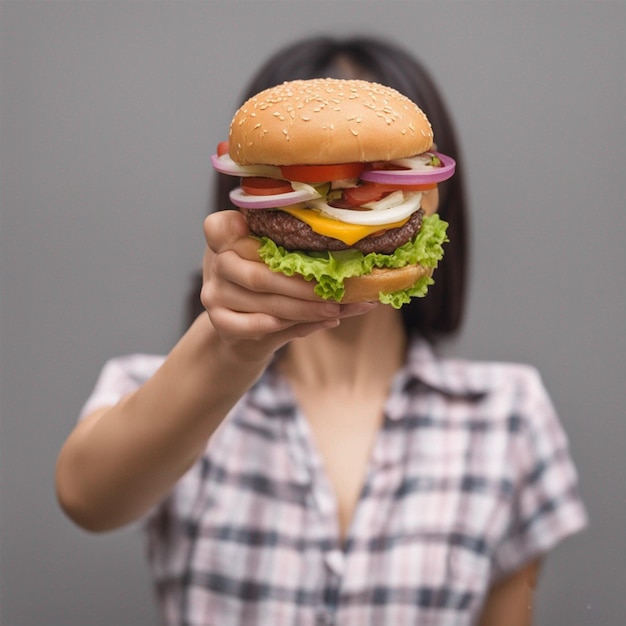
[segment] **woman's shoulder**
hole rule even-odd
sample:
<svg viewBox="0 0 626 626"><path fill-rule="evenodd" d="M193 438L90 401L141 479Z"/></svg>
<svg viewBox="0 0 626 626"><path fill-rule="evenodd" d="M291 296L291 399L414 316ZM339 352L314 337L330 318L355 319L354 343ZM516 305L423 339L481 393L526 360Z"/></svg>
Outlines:
<svg viewBox="0 0 626 626"><path fill-rule="evenodd" d="M407 365L413 375L433 387L452 394L473 396L515 389L519 392L538 393L545 394L545 388L538 368L531 364L510 361L488 360L475 360L461 357L443 356L436 354L432 347L422 341L417 341L412 344Z"/></svg>
<svg viewBox="0 0 626 626"><path fill-rule="evenodd" d="M115 357L107 360L102 367L98 376L95 386L81 411L81 418L102 406L108 406L116 403L125 395L134 391L146 382L157 370L165 360L165 356L141 353L134 353Z"/></svg>

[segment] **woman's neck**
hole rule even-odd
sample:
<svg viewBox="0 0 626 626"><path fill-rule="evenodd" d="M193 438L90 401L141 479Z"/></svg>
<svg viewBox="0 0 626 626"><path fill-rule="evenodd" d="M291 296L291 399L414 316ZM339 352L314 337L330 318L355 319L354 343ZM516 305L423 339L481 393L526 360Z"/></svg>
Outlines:
<svg viewBox="0 0 626 626"><path fill-rule="evenodd" d="M318 332L304 338L292 341L287 348L281 363L282 370L291 381L300 385L321 386L336 384L353 388L365 388L369 385L379 382L385 384L401 366L404 361L406 348L406 337L400 313L389 306L381 305L366 314L356 317L344 319L337 328Z"/></svg>

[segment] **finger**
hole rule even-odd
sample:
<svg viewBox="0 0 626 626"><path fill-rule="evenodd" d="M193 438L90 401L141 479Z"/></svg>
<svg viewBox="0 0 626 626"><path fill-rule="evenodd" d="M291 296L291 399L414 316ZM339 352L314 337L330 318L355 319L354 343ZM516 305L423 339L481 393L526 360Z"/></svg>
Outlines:
<svg viewBox="0 0 626 626"><path fill-rule="evenodd" d="M317 332L334 328L341 324L339 319L296 324L276 333L272 336L273 350L275 351L282 347L294 339L302 338Z"/></svg>
<svg viewBox="0 0 626 626"><path fill-rule="evenodd" d="M331 328L339 324L340 320L347 317L364 314L376 307L376 303L367 302L341 306L335 303L328 302L316 307L306 302L307 308L297 308L292 311L286 307L282 307L279 315L264 311L253 310L249 311L245 310L245 303L242 307L244 310L235 310L230 302L226 307L215 303L206 307L214 325L221 335L230 340L258 340L280 334L291 338L301 336L320 328ZM285 310L290 317L284 316ZM288 300L288 306L294 301ZM303 328L298 331L298 326Z"/></svg>
<svg viewBox="0 0 626 626"><path fill-rule="evenodd" d="M225 254L234 253L235 257L230 260L236 265L240 265L242 261L251 262L262 263L258 253L258 249L259 243L250 237L246 237L235 244L235 248L220 253L219 256ZM211 247L207 245L203 259L203 276L206 281L218 255Z"/></svg>
<svg viewBox="0 0 626 626"><path fill-rule="evenodd" d="M292 322L309 322L341 317L342 308L338 303L317 298L317 300L310 300L274 293L253 292L232 282L226 282L214 291L207 290L205 294L208 305L211 298L217 298L217 302L227 308L240 313L261 313Z"/></svg>
<svg viewBox="0 0 626 626"><path fill-rule="evenodd" d="M272 339L275 350L294 339L304 337L321 330L330 329L338 326L341 322L340 318L321 321L300 323L289 326L281 331L274 333ZM342 305L342 309L341 318L364 314L376 307L379 303L371 302L365 302L346 305Z"/></svg>
<svg viewBox="0 0 626 626"><path fill-rule="evenodd" d="M297 323L263 314L256 313L250 314L238 313L221 308L212 310L209 314L212 322L224 340L234 346L239 351L246 350L257 355L274 352L293 339L306 336L314 332L324 329L333 328L339 325L340 319L332 319L320 321Z"/></svg>
<svg viewBox="0 0 626 626"><path fill-rule="evenodd" d="M258 240L250 236L250 232L246 219L240 212L233 210L225 210L210 215L205 218L204 227L205 238L209 247L216 255L231 250L235 251L241 258L261 262L258 252L260 244Z"/></svg>
<svg viewBox="0 0 626 626"><path fill-rule="evenodd" d="M365 302L346 304L341 304L339 318L342 319L356 316L364 314L379 306L381 302L377 301L369 301Z"/></svg>
<svg viewBox="0 0 626 626"><path fill-rule="evenodd" d="M209 214L204 221L204 232L206 241L210 249L217 253L232 248L237 241L247 238L249 235L249 229L245 218L240 212L233 210L227 210Z"/></svg>
<svg viewBox="0 0 626 626"><path fill-rule="evenodd" d="M237 211L229 210L211 214L204 220L204 231L207 244L203 260L203 274L205 282L210 274L216 255L221 254L226 251L234 251L238 257L260 262L258 251L259 242L249 236L249 230L245 218Z"/></svg>
<svg viewBox="0 0 626 626"><path fill-rule="evenodd" d="M297 274L290 276L270 270L268 266L261 262L255 262L242 259L235 250L227 250L213 258L216 273L223 279L236 284L254 293L271 293L309 301L321 302L323 300L314 291L315 282L307 281L301 276Z"/></svg>
<svg viewBox="0 0 626 626"><path fill-rule="evenodd" d="M208 312L214 326L225 340L232 342L260 341L264 340L268 343L272 343L275 336L293 326L297 325L296 321L286 320L264 313L257 312L249 313L243 313L224 307L212 307Z"/></svg>

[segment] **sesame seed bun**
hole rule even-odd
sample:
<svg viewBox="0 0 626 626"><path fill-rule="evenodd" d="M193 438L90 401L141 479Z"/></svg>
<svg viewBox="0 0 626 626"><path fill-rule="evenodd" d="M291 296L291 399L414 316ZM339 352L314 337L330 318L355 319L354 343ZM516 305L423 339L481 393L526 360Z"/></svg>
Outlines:
<svg viewBox="0 0 626 626"><path fill-rule="evenodd" d="M359 80L325 79L291 81L265 90L247 100L236 113L230 125L229 144L230 157L237 163L243 165L261 164L274 165L323 165L356 162L386 161L415 155L431 149L433 139L432 127L425 115L417 105L394 89L375 83Z"/></svg>

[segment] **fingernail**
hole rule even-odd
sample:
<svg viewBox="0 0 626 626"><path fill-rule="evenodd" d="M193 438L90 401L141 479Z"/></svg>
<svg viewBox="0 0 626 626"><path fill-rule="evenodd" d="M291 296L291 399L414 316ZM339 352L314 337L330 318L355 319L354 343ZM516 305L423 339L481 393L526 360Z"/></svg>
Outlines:
<svg viewBox="0 0 626 626"><path fill-rule="evenodd" d="M337 318L333 319L322 322L322 324L323 328L334 328L340 325L340 320Z"/></svg>

